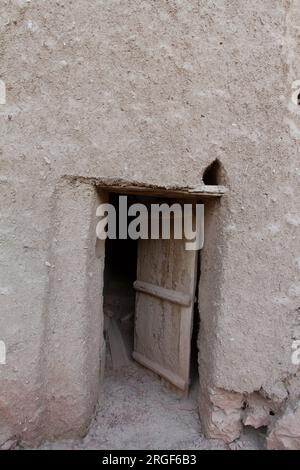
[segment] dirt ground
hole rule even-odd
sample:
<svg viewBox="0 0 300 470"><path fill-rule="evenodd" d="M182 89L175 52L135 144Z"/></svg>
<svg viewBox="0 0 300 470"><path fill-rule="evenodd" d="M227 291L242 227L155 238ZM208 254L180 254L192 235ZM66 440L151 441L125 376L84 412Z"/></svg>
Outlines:
<svg viewBox="0 0 300 470"><path fill-rule="evenodd" d="M143 449L156 450L165 449L169 450L224 449L257 449L262 448L262 437L259 433L248 430L239 440L229 446L220 441L205 439L201 433L201 428L196 406L197 390L197 382L192 385L188 398L180 399L162 383L158 377L135 363L131 362L129 366L114 370L108 365L105 382L105 400L92 423L88 433L84 439L55 442L43 445L40 449L92 449L111 450L116 449L129 450Z"/></svg>

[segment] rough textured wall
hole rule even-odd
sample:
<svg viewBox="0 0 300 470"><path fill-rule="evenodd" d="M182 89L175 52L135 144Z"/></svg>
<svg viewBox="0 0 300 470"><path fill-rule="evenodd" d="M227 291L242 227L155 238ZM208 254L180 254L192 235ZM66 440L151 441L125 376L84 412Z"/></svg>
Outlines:
<svg viewBox="0 0 300 470"><path fill-rule="evenodd" d="M239 9L246 16L234 18L230 26L223 21L218 30L228 34L235 45L230 50L231 69L224 77L226 90L233 90L231 104L219 127L224 154L220 159L225 166L230 194L220 205L214 204L207 212L207 243L203 258L203 271L200 293L202 301L202 329L200 337L201 379L200 410L204 426L209 435L234 440L241 430L241 422L258 427L267 425L274 426L279 412L292 397L297 401L300 391L296 375L297 367L292 365L291 356L299 306L299 160L297 144L298 136L292 131L291 114L297 112L297 106L291 104L293 81L298 79L294 65L293 40L295 33L290 26L291 17L295 19L295 5L290 2L277 2L275 8L268 2L251 2ZM219 292L211 289L216 278L219 285ZM298 446L300 446L300 431L298 427ZM213 267L218 268L217 277ZM212 408L207 407L208 398ZM296 11L300 12L298 1Z"/></svg>
<svg viewBox="0 0 300 470"><path fill-rule="evenodd" d="M43 418L40 424L44 435L50 438L54 436L65 436L84 435L98 400L102 401L102 388L99 381L103 378L105 355L105 345L103 337L103 317L102 306L103 278L105 254L105 243L100 240L96 243L96 210L99 204L106 202L106 197L91 185L62 181L57 186L53 196L52 241L48 259L50 273L47 293L45 302L47 315L44 321L44 336L42 353L44 357L42 374L41 378L44 385L44 401Z"/></svg>
<svg viewBox="0 0 300 470"><path fill-rule="evenodd" d="M299 79L296 58L299 39L291 8L298 10L297 1L249 0L192 0L188 2L177 0L60 0L52 3L42 0L0 0L0 43L1 77L7 88L7 104L0 105L1 121L0 191L1 195L1 230L0 335L8 346L7 366L1 366L0 441L15 434L30 442L41 435L39 427L45 413L45 340L43 333L48 316L49 258L51 243L51 204L56 185L62 175L110 176L156 183L191 185L200 183L204 168L217 157L224 167L230 194L214 206L207 230L211 235L203 257L200 357L207 368L201 367L202 393L213 405L203 410L203 422L208 434L222 434L228 423L219 420L223 408L231 408L237 433L240 425L241 407L245 392L251 395L256 391L280 403L287 397L286 386L297 369L291 365L291 347L296 308L299 304L299 260L297 234L299 223L297 132L295 128L300 119L288 109L293 81ZM227 391L232 405L224 404ZM299 393L298 386L293 386L294 396ZM223 401L217 400L220 390Z"/></svg>

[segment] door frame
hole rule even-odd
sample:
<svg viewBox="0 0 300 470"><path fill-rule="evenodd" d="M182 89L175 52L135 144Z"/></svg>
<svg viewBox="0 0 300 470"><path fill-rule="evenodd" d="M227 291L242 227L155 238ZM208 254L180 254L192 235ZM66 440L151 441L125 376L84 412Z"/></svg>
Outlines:
<svg viewBox="0 0 300 470"><path fill-rule="evenodd" d="M202 184L196 187L172 186L165 186L120 179L66 175L58 181L51 199L51 231L47 259L48 282L46 287L43 343L41 366L44 379L43 393L44 399L44 438L77 436L85 433L95 410L103 394L101 390L105 358L105 345L103 339L103 272L105 256L104 244L96 240L96 217L95 212L98 204L103 201L109 192L132 194L156 195L165 198L202 198L209 208L205 223L211 240L206 236L206 246L202 251L205 261L211 254L222 235L212 232L210 228L220 224L220 198L228 191L222 186L206 186ZM211 350L205 347L199 355L200 378L202 372L211 361ZM211 311L214 307L212 298L203 301L200 291L201 314L211 316ZM209 277L205 269L199 282L205 286L215 271L209 262L211 270ZM218 265L215 279L214 294L220 290L221 282ZM213 332L205 330L205 334L209 335L214 343Z"/></svg>

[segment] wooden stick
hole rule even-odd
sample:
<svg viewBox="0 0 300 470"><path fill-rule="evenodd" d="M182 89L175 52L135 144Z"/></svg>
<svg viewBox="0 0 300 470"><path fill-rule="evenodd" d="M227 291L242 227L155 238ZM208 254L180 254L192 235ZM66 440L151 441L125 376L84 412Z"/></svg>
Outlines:
<svg viewBox="0 0 300 470"><path fill-rule="evenodd" d="M146 358L146 357L139 353L135 352L133 352L132 356L134 357L132 358L145 367L148 368L162 377L181 390L185 391L187 388L188 384L180 377L168 370Z"/></svg>
<svg viewBox="0 0 300 470"><path fill-rule="evenodd" d="M191 305L192 299L191 295L160 287L161 286L154 285L146 282L138 281L138 280L134 282L134 288L139 292L163 299L175 304L187 307Z"/></svg>
<svg viewBox="0 0 300 470"><path fill-rule="evenodd" d="M114 370L120 367L125 366L129 364L129 360L123 338L121 332L117 323L114 318L110 318L108 328L108 335L111 354L113 366Z"/></svg>

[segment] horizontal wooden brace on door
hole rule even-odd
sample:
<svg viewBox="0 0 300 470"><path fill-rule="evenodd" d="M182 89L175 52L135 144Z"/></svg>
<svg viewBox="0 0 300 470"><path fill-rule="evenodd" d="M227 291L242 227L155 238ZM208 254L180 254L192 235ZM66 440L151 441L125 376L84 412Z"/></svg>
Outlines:
<svg viewBox="0 0 300 470"><path fill-rule="evenodd" d="M191 295L176 291L160 287L161 286L154 285L150 283L139 281L138 280L134 282L134 287L136 291L156 297L170 302L178 305L188 307L191 305L192 299Z"/></svg>
<svg viewBox="0 0 300 470"><path fill-rule="evenodd" d="M141 354L136 352L133 352L132 356L134 360L135 360L142 365L147 368L148 368L162 377L181 390L184 391L188 388L188 382L186 382L179 376L164 368L160 365L155 363L147 358Z"/></svg>

